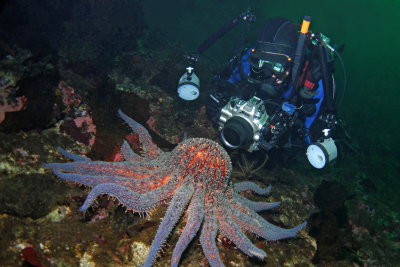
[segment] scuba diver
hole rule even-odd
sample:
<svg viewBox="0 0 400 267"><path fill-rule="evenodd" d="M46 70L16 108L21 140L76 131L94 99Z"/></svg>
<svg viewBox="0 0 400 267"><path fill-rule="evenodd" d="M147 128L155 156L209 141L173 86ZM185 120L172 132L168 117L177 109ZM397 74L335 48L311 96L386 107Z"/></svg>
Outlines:
<svg viewBox="0 0 400 267"><path fill-rule="evenodd" d="M306 15L300 28L286 18L272 18L266 21L260 32L254 47L244 49L229 61L225 68L214 77L214 84L206 104L208 118L219 128L222 144L231 149L243 149L249 152L260 150L268 151L281 148L288 150L307 147L307 157L312 166L322 169L337 158L337 150L334 139L335 131L338 123L334 103L336 90L333 72L336 54L342 60L335 47L331 47L329 38L321 33L313 33L309 31L310 19ZM198 79L190 68L187 73L191 77Z"/></svg>

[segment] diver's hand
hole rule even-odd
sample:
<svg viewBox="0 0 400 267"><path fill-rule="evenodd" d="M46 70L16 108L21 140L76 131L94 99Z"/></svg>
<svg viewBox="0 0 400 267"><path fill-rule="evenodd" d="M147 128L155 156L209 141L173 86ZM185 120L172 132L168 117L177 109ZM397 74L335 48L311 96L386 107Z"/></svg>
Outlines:
<svg viewBox="0 0 400 267"><path fill-rule="evenodd" d="M322 120L326 126L327 128L332 129L336 129L337 125L338 125L338 121L336 115L333 113L324 113L319 116L320 120Z"/></svg>

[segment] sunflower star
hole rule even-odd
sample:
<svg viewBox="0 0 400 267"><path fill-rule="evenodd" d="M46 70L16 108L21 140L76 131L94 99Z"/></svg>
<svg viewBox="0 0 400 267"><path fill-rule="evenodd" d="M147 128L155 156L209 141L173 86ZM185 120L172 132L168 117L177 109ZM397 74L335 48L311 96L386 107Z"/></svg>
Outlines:
<svg viewBox="0 0 400 267"><path fill-rule="evenodd" d="M246 190L250 190L261 195L265 195L270 191L271 187L264 189L252 182L243 182L233 185L230 180L231 166L230 158L225 150L217 143L211 140L203 138L194 138L185 140L170 152L163 152L153 143L147 130L141 125L119 110L120 117L137 133L142 144L142 155L135 154L126 141L122 144L121 151L124 158L124 162L114 162L92 161L86 157L75 155L59 148L60 153L75 161L70 163L48 163L44 167L53 169L55 174L62 179L75 182L93 187L80 209L85 212L98 196L104 194L114 196L122 204L135 212L146 213L163 203L170 201L165 215L152 242L148 256L143 266L151 266L155 260L159 251L184 212L188 213L187 222L173 251L171 266L177 266L184 251L196 234L200 231L200 242L205 255L211 266L223 266L216 244L216 237L219 232L227 237L242 251L249 256L253 256L262 259L266 257L266 253L254 245L242 231L246 230L268 240L277 240L295 236L299 230L305 227L305 222L291 229L284 229L271 224L262 218L257 212L275 207L281 203L253 202L243 197L239 193Z"/></svg>

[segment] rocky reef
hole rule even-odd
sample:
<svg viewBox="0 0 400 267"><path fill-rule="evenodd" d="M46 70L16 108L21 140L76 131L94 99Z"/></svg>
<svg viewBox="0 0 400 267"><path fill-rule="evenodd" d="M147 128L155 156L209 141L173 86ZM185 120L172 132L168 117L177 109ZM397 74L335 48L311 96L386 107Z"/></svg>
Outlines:
<svg viewBox="0 0 400 267"><path fill-rule="evenodd" d="M0 6L2 14L0 26L0 113L3 118L0 127L0 260L1 266L108 266L135 265L145 261L161 221L168 208L163 204L145 217L127 211L114 200L101 195L85 212L77 212L87 197L86 189L78 185L62 182L43 167L43 163L67 161L55 148L61 147L72 153L96 160L122 162L121 148L126 142L135 152L141 148L138 137L122 127L116 111L120 108L147 129L155 144L164 152L173 151L177 144L188 138L205 138L218 141L217 132L206 117L203 94L198 101L188 103L177 98L176 84L185 67L185 50L178 44L164 39L160 33L147 30L139 1L74 1L41 1L25 0L21 1L8 1ZM261 211L258 216L281 228L298 224L307 219L309 225L294 238L271 242L250 234L246 236L256 248L268 253L264 261L246 256L236 244L224 235L216 235L216 246L223 263L231 266L392 266L399 262L400 234L398 227L399 222L397 186L387 187L399 172L398 156L381 146L378 150L370 144L359 154L346 150L334 167L323 170L313 170L300 157L290 154L290 158L272 152L268 158L255 154L231 153L233 175L231 179L233 183L240 183L247 179L261 187L274 186L267 201L282 203L278 209ZM174 229L157 262L160 267L169 265L180 236L190 218L184 215ZM180 266L207 266L208 262L202 251L200 236L196 235L181 258ZM213 68L199 62L196 73L202 77L212 77ZM265 197L246 190L239 195L255 202L265 201ZM202 80L202 94L207 91L209 79ZM124 20L112 22L119 12ZM91 22L82 27L80 17ZM109 20L98 20L99 13ZM44 24L49 17L53 23ZM84 40L80 46L79 39L83 36Z"/></svg>

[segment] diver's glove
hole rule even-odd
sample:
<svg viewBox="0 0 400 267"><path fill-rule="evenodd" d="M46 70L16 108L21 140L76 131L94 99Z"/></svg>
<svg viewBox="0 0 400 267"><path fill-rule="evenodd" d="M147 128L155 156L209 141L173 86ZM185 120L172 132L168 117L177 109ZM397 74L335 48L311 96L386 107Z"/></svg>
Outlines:
<svg viewBox="0 0 400 267"><path fill-rule="evenodd" d="M324 112L326 113L322 113L319 117L320 120L324 123L325 127L326 127L333 130L336 129L337 125L338 125L338 121L335 113L331 112Z"/></svg>
<svg viewBox="0 0 400 267"><path fill-rule="evenodd" d="M206 101L206 111L208 119L211 120L214 125L218 125L219 120L222 108L225 106L232 96L237 96L238 86L224 79L220 75L214 76L214 88L215 88L214 92L209 94Z"/></svg>

